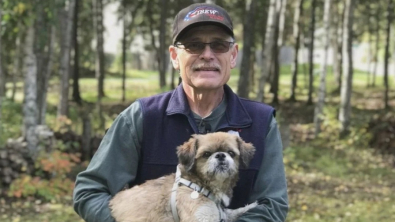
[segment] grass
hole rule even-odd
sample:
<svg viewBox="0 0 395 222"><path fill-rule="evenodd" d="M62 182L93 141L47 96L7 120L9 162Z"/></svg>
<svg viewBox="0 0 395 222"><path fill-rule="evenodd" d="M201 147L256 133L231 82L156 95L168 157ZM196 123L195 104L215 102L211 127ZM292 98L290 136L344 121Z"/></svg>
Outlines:
<svg viewBox="0 0 395 222"><path fill-rule="evenodd" d="M311 222L315 221L332 222L342 221L349 222L390 222L395 221L395 194L391 191L395 185L395 171L387 156L379 155L374 149L370 148L369 141L371 133L366 125L374 114L382 114L383 86L378 85L374 88L366 88L366 73L355 70L353 89L353 118L351 134L343 139L339 139L337 134L339 126L336 120L339 103L338 94L328 94L328 101L325 110L326 121L324 125L323 132L319 138L311 138L313 128L311 120L313 108L304 105L307 92L307 83L303 74L303 67L299 67L300 73L298 80L297 98L299 103L290 104L285 102L289 95L291 72L290 66L282 66L280 82L280 103L277 118L280 124L290 124L292 136L290 146L284 150L284 158L288 183L290 204L290 210L287 221L292 222ZM108 110L113 106L119 105L126 106L138 98L158 93L162 91L158 86L157 72L133 71L128 72L126 97L128 101L121 103L121 78L117 75L107 76L105 83L105 90L106 96L103 101ZM50 221L56 222L81 221L72 210L70 196L64 204L54 203L31 205L13 203L12 210L0 213L0 220L5 222L26 221ZM3 117L5 121L1 124L3 132L0 138L15 137L20 134L20 126L22 122L21 107L21 93L15 103L8 101L4 104ZM82 98L88 102L92 103L96 102L96 80L88 78L80 80L81 94ZM49 93L47 121L52 128L56 128L59 123L56 119L57 87L52 87ZM70 116L73 130L79 132L81 128L78 111L72 103L70 110ZM230 86L236 91L239 70L233 69L231 75ZM332 92L336 85L330 68L327 77L328 92ZM107 126L111 125L114 115L108 114L106 118ZM394 106L395 94L393 89L390 95ZM375 83L382 83L382 77L378 76ZM318 88L318 75L313 85ZM395 82L391 76L390 82L392 89ZM271 94L267 93L266 100L270 101ZM57 84L56 80L50 83L54 86ZM93 118L95 126L97 118Z"/></svg>

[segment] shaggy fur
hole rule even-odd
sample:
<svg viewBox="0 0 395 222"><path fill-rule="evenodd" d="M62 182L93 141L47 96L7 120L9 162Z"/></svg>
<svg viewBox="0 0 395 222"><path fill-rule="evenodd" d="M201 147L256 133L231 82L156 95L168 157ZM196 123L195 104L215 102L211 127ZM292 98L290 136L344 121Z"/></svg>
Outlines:
<svg viewBox="0 0 395 222"><path fill-rule="evenodd" d="M221 132L202 135L195 135L188 141L177 148L181 177L209 190L214 194L216 202L223 202L227 207L231 200L233 187L235 186L238 179L238 175L239 167L247 167L254 154L255 148L249 143L245 143L242 139L237 136ZM147 181L143 184L124 191L119 192L110 202L110 207L112 211L112 216L119 222L143 221L146 222L174 222L170 204L171 191L175 180L175 175L171 174L157 179ZM191 198L192 190L186 186L180 185L177 190L176 203L177 210L180 218L180 222L219 222L219 210L222 210L226 216L225 222L235 221L239 216L257 205L255 202L244 207L233 210L229 209L219 209L215 202L200 194L197 199Z"/></svg>

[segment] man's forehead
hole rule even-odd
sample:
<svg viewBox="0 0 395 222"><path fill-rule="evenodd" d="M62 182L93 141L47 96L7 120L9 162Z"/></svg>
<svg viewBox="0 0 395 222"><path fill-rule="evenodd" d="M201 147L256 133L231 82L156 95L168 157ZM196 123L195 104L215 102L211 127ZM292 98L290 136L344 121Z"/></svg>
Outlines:
<svg viewBox="0 0 395 222"><path fill-rule="evenodd" d="M213 39L223 39L223 40L227 39L231 37L225 30L225 29L219 26L213 25L199 25L201 26L194 27L189 29L182 37L183 40L190 39L198 39L203 38L208 36Z"/></svg>

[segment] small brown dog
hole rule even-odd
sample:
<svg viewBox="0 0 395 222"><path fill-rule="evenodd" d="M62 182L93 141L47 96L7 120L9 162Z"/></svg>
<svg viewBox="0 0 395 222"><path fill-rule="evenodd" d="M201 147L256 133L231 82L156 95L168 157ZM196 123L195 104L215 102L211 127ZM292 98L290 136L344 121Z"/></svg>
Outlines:
<svg viewBox="0 0 395 222"><path fill-rule="evenodd" d="M216 222L223 221L230 222L235 221L239 216L257 205L257 203L253 203L241 208L233 210L224 208L230 204L233 189L238 179L238 175L239 167L247 167L254 154L255 150L252 144L244 142L240 137L228 133L220 132L201 135L195 135L188 141L177 148L177 153L179 160L179 164L177 168L177 173L148 181L143 184L124 191L119 192L110 202L110 207L112 211L112 215L117 222L129 222L133 221L156 222L171 222L175 221L188 222Z"/></svg>

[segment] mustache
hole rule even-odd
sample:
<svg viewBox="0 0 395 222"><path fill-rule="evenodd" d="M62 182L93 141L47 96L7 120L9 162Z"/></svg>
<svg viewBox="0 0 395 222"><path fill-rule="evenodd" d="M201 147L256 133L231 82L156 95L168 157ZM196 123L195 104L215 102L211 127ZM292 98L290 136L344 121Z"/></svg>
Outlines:
<svg viewBox="0 0 395 222"><path fill-rule="evenodd" d="M204 69L212 69L221 70L221 67L217 64L203 63L201 64L193 65L192 68L193 70Z"/></svg>

